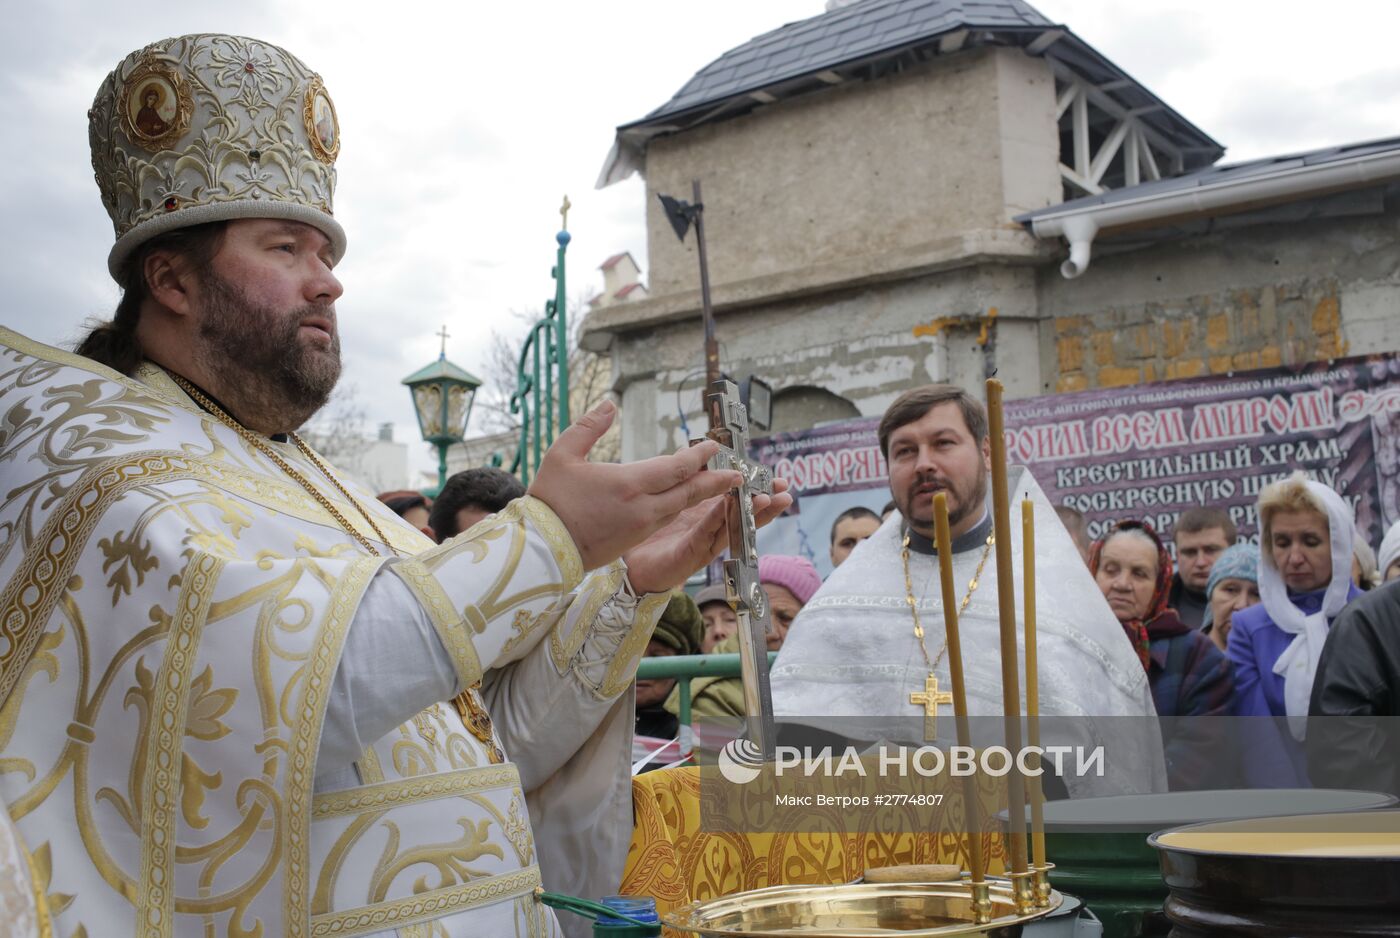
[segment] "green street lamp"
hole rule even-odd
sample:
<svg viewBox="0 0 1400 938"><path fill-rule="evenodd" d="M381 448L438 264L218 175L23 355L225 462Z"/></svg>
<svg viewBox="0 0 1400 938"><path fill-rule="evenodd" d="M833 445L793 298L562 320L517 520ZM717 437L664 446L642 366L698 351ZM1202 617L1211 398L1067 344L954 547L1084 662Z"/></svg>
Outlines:
<svg viewBox="0 0 1400 938"><path fill-rule="evenodd" d="M408 386L412 395L422 438L437 447L439 458L439 474L436 495L445 484L447 473L447 450L452 444L463 442L475 393L482 383L479 379L445 358L445 345L448 334L444 325L441 332L442 346L439 359L404 379L402 383Z"/></svg>

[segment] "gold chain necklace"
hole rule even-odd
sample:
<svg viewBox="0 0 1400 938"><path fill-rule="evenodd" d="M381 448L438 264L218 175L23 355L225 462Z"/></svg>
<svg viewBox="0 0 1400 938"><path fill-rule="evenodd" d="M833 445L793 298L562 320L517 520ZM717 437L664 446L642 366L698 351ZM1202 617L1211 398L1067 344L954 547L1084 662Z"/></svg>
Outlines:
<svg viewBox="0 0 1400 938"><path fill-rule="evenodd" d="M901 553L906 590L906 597L914 623L914 633L918 640L926 663L931 672L947 650L947 637L937 658L930 660L924 639L925 634L917 609L917 601L913 593L910 566L910 538L907 530L903 539ZM969 605L972 596L979 585L980 577L995 541L994 534L988 536L980 561L959 606L958 612L959 618Z"/></svg>
<svg viewBox="0 0 1400 938"><path fill-rule="evenodd" d="M945 691L940 692L935 669L948 648L947 636L936 658L930 659L924 637L925 633L917 609L918 602L913 593L909 559L910 549L910 537L907 529L902 542L901 554L906 590L906 597L914 623L914 632L928 670L924 690L912 692L910 696L910 704L924 708L925 741L931 742L937 738L936 730L938 706L953 703L953 695ZM988 536L985 547L976 569L958 609L959 618L966 609L977 587L985 565L995 541L994 534Z"/></svg>
<svg viewBox="0 0 1400 938"><path fill-rule="evenodd" d="M186 379L172 372L167 372L173 381L205 410L257 449L304 489L350 534L372 555L381 556L381 552L302 474L293 467L257 435L245 427ZM388 540L379 526L362 505L354 498L301 438L296 433L289 433L289 438L345 498L359 511L381 542L388 545Z"/></svg>

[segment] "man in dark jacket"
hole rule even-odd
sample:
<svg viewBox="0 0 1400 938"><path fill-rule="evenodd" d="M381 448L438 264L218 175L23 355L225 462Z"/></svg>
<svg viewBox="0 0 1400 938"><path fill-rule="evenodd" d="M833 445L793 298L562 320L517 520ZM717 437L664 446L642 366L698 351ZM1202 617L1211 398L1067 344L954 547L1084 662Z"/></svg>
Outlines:
<svg viewBox="0 0 1400 938"><path fill-rule="evenodd" d="M1382 791L1400 795L1400 722L1393 718L1400 717L1400 581L1394 581L1351 602L1333 622L1321 655L1311 696L1307 751L1310 776L1316 786Z"/></svg>
<svg viewBox="0 0 1400 938"><path fill-rule="evenodd" d="M701 615L694 601L682 591L673 595L661 617L647 646L645 657L687 656L699 654L704 625ZM674 739L679 733L678 717L664 708L663 704L676 683L675 678L636 680L636 734L661 739Z"/></svg>
<svg viewBox="0 0 1400 938"><path fill-rule="evenodd" d="M1168 604L1183 622L1193 628L1200 628L1209 602L1205 591L1214 562L1221 553L1237 541L1237 528L1227 513L1216 508L1196 507L1182 513L1173 527L1177 572L1172 583Z"/></svg>

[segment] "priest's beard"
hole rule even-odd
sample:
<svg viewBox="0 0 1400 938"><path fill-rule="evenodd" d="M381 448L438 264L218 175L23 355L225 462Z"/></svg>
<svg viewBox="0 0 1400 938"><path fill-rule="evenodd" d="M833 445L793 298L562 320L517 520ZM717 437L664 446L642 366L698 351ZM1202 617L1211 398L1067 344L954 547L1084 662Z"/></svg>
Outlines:
<svg viewBox="0 0 1400 938"><path fill-rule="evenodd" d="M934 533L932 502L935 492L919 492L920 488L927 485L936 486L947 494L949 525L954 530L970 517L978 518L985 507L988 482L988 474L979 461L977 471L972 478L961 480L935 473L925 473L917 476L902 495L896 495L895 500L904 518L908 520L911 528L932 540ZM916 504L919 511L915 515Z"/></svg>
<svg viewBox="0 0 1400 938"><path fill-rule="evenodd" d="M199 329L200 344L195 352L205 372L216 378L219 398L242 422L275 432L289 432L299 427L326 403L341 374L339 331L333 331L328 348L308 346L300 339L300 323L312 315L329 316L334 322L334 312L313 304L284 312L254 303L238 286L208 270L201 285L205 305Z"/></svg>

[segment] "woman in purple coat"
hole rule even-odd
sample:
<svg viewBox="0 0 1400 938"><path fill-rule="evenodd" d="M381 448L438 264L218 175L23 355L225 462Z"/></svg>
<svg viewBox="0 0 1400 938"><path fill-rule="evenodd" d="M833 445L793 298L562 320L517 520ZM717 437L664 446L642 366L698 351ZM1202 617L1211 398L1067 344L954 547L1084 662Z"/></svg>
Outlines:
<svg viewBox="0 0 1400 938"><path fill-rule="evenodd" d="M1276 718L1252 721L1240 727L1245 783L1250 787L1309 787L1303 742L1313 679L1330 624L1344 606L1361 592L1350 581L1354 521L1351 510L1335 491L1298 473L1264 488L1257 507L1261 526L1259 580L1261 603L1235 613L1226 651L1234 666L1237 715Z"/></svg>

